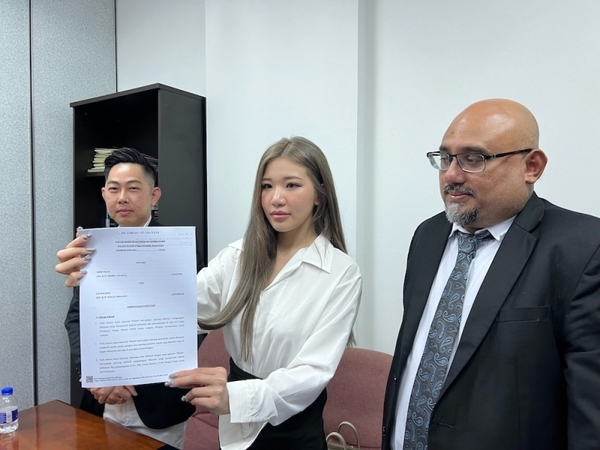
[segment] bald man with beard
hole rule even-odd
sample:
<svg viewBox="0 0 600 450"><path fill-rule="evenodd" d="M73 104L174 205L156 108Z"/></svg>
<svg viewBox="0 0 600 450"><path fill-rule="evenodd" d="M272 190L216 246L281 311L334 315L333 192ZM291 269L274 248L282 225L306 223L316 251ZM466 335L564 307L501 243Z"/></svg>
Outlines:
<svg viewBox="0 0 600 450"><path fill-rule="evenodd" d="M413 237L409 252L403 293L404 313L386 391L383 426L383 449L478 450L509 450L600 449L600 219L558 207L537 196L533 187L545 169L547 157L539 147L539 127L533 114L521 104L507 99L489 99L470 105L455 118L444 135L439 151L427 153L431 165L439 171L440 191L446 210L420 224ZM475 242L473 254L464 253L464 242ZM457 273L466 280L460 288ZM581 166L582 171L598 169Z"/></svg>

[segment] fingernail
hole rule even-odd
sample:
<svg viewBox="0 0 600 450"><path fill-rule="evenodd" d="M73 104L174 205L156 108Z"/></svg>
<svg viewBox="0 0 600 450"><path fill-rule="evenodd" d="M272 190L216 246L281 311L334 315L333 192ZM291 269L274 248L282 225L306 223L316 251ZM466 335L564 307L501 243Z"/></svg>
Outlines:
<svg viewBox="0 0 600 450"><path fill-rule="evenodd" d="M169 378L174 379L172 378L176 378L178 377L178 373L173 373L169 375Z"/></svg>
<svg viewBox="0 0 600 450"><path fill-rule="evenodd" d="M183 402L187 402L186 396L184 394L181 398L182 403Z"/></svg>
<svg viewBox="0 0 600 450"><path fill-rule="evenodd" d="M81 258L86 261L90 261L91 259L91 255L85 255Z"/></svg>
<svg viewBox="0 0 600 450"><path fill-rule="evenodd" d="M87 270L80 270L79 272L84 275L87 274Z"/></svg>
<svg viewBox="0 0 600 450"><path fill-rule="evenodd" d="M173 381L169 380L164 383L166 387L170 387L173 383Z"/></svg>
<svg viewBox="0 0 600 450"><path fill-rule="evenodd" d="M91 233L90 235L89 233L84 235L81 237L85 240L89 240L91 237Z"/></svg>
<svg viewBox="0 0 600 450"><path fill-rule="evenodd" d="M77 233L78 232L80 231L83 230L83 227L79 226L76 228Z"/></svg>
<svg viewBox="0 0 600 450"><path fill-rule="evenodd" d="M93 252L97 249L93 248L89 247L90 248L86 247L85 246L85 250L89 252Z"/></svg>

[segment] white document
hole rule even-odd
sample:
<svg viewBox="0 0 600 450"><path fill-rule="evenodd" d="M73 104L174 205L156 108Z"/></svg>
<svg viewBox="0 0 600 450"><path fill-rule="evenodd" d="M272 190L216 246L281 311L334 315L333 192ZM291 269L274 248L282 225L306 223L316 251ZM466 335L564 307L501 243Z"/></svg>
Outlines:
<svg viewBox="0 0 600 450"><path fill-rule="evenodd" d="M80 337L83 387L99 387L146 384L166 381L172 372L197 367L197 305L195 227L120 227L83 230L92 235L86 246L96 249L85 269L87 273L80 283Z"/></svg>

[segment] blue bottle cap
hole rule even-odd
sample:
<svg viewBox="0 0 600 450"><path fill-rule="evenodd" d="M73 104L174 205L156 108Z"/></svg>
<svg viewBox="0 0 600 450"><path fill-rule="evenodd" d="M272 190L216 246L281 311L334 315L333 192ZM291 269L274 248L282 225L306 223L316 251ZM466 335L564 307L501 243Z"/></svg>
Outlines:
<svg viewBox="0 0 600 450"><path fill-rule="evenodd" d="M8 395L12 395L13 393L13 388L10 386L6 386L8 387L3 387L1 393L4 396Z"/></svg>

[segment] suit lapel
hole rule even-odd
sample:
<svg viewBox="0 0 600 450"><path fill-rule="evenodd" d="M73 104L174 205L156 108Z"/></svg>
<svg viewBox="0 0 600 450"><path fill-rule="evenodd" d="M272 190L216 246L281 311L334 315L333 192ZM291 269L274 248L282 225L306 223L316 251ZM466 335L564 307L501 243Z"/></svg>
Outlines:
<svg viewBox="0 0 600 450"><path fill-rule="evenodd" d="M451 228L451 224L445 219L445 214L441 213L425 222L416 230L409 251L407 269L404 285L404 313L390 372L384 405L384 429L393 427L391 422L395 416L395 410L402 373L406 365L406 361L412 349L413 343L420 320L428 298L430 289L437 272L437 268L442 257ZM389 442L384 439L384 448L389 448Z"/></svg>
<svg viewBox="0 0 600 450"><path fill-rule="evenodd" d="M447 220L443 213L434 218L432 225L424 228L422 232L416 235L412 246L419 249L418 254L411 254L407 266L411 268L410 276L412 280L405 280L409 290L404 292L404 302L405 310L401 333L400 354L400 367L404 367L405 363L412 349L414 339L436 275L452 226Z"/></svg>
<svg viewBox="0 0 600 450"><path fill-rule="evenodd" d="M529 232L539 224L544 212L544 204L534 193L522 211L515 220L503 240L476 297L460 340L458 348L440 395L446 391L471 358L487 334L529 258L537 243L537 239Z"/></svg>

